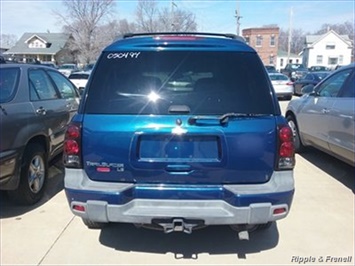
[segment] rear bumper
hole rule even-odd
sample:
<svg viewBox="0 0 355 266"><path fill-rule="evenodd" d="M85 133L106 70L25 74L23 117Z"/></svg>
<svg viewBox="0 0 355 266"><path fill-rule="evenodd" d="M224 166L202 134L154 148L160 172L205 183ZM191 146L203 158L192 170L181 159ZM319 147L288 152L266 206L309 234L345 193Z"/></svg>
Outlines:
<svg viewBox="0 0 355 266"><path fill-rule="evenodd" d="M115 183L94 182L86 177L85 171L74 169L66 169L65 180L65 190L72 212L76 215L97 222L122 222L144 224L151 224L154 219L163 219L178 218L200 220L206 225L239 224L262 224L284 218L289 212L294 192L293 171L275 172L269 182L263 184L245 185L202 186L204 185L184 186L140 185ZM80 206L80 211L74 207ZM276 211L281 209L282 212Z"/></svg>

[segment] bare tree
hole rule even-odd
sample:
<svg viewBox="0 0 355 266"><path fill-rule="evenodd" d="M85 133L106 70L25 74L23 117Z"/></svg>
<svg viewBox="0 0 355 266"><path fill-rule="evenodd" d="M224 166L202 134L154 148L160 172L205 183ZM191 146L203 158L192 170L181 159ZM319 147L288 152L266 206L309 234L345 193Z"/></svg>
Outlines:
<svg viewBox="0 0 355 266"><path fill-rule="evenodd" d="M197 25L194 14L189 11L182 10L175 6L170 9L168 8L159 9L157 0L139 0L138 5L136 11L136 17L137 31L146 32L178 31L196 31Z"/></svg>
<svg viewBox="0 0 355 266"><path fill-rule="evenodd" d="M290 52L295 54L299 54L303 49L305 44L305 35L302 29L294 29L292 30L291 39L291 47ZM289 33L288 28L287 30L281 29L280 28L279 37L279 50L286 51L288 51L288 47Z"/></svg>
<svg viewBox="0 0 355 266"><path fill-rule="evenodd" d="M164 8L160 13L159 15L160 25L163 31L172 31L176 32L179 31L184 32L188 32L188 31L192 32L197 30L197 25L196 21L195 16L192 12L185 11L180 9L177 9L173 11L172 10L169 12L168 8Z"/></svg>
<svg viewBox="0 0 355 266"><path fill-rule="evenodd" d="M1 45L0 43L2 49L3 48L10 48L16 44L17 40L18 39L16 35L12 34L1 34Z"/></svg>
<svg viewBox="0 0 355 266"><path fill-rule="evenodd" d="M137 32L137 25L135 23L131 23L126 20L127 19L123 19L118 22L118 32L121 34Z"/></svg>
<svg viewBox="0 0 355 266"><path fill-rule="evenodd" d="M66 12L64 14L54 11L54 12L65 25L63 31L72 35L73 39L69 46L70 50L78 52L78 61L85 63L95 60L102 48L98 40L99 30L105 19L107 19L112 12L115 5L114 0L92 0L88 1L76 0L63 0L63 4L66 8Z"/></svg>
<svg viewBox="0 0 355 266"><path fill-rule="evenodd" d="M129 23L126 19L118 21L115 20L108 23L104 25L98 27L96 39L96 43L97 47L101 47L101 49L112 43L115 40L121 35L128 33L131 33L136 32L136 25L133 23Z"/></svg>
<svg viewBox="0 0 355 266"><path fill-rule="evenodd" d="M157 3L155 0L139 0L138 5L136 11L136 22L138 31L145 32L150 32L159 31L158 27L159 25L158 21L159 11Z"/></svg>
<svg viewBox="0 0 355 266"><path fill-rule="evenodd" d="M354 40L354 25L352 22L348 21L347 22L336 24L331 24L327 23L322 25L320 29L314 33L314 34L318 35L323 34L330 30L334 30L337 34L342 35L348 35L351 40Z"/></svg>

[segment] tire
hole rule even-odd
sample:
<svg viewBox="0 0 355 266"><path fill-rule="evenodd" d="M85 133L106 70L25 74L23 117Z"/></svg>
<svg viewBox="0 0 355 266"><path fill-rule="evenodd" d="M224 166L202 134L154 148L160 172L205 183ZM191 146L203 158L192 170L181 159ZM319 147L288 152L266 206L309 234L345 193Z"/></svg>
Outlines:
<svg viewBox="0 0 355 266"><path fill-rule="evenodd" d="M100 229L104 228L107 224L108 223L96 222L95 222L91 220L84 218L82 218L83 223L90 229Z"/></svg>
<svg viewBox="0 0 355 266"><path fill-rule="evenodd" d="M20 173L20 180L19 185L17 189L8 191L9 197L14 201L19 204L24 205L32 205L38 202L43 196L47 180L48 172L48 168L47 157L44 148L40 145L35 143L29 145L25 150L23 156L21 168Z"/></svg>
<svg viewBox="0 0 355 266"><path fill-rule="evenodd" d="M267 222L269 223L261 224L256 224L238 225L230 225L231 229L238 232L242 230L246 230L250 233L252 233L261 230L266 230L272 226L273 222Z"/></svg>
<svg viewBox="0 0 355 266"><path fill-rule="evenodd" d="M274 222L269 222L265 224L259 224L257 228L257 230L266 230L270 228L273 223Z"/></svg>
<svg viewBox="0 0 355 266"><path fill-rule="evenodd" d="M286 101L290 101L292 99L292 95L287 95L289 96L285 96L284 98Z"/></svg>
<svg viewBox="0 0 355 266"><path fill-rule="evenodd" d="M293 133L295 149L295 152L300 153L304 151L305 150L305 146L303 145L301 140L300 138L299 131L296 120L292 115L288 115L286 118L291 129Z"/></svg>

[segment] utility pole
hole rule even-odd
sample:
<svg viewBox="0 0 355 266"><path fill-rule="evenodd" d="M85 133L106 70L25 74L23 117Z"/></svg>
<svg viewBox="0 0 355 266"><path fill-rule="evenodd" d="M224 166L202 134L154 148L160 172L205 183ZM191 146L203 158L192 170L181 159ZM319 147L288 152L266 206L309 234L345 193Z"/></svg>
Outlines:
<svg viewBox="0 0 355 266"><path fill-rule="evenodd" d="M236 10L235 10L236 26L236 32L239 37L240 34L240 18L241 20L242 16L240 16L240 11L239 0L237 0Z"/></svg>
<svg viewBox="0 0 355 266"><path fill-rule="evenodd" d="M175 20L174 7L178 7L177 6L173 0L171 0L171 31L174 32L175 30Z"/></svg>
<svg viewBox="0 0 355 266"><path fill-rule="evenodd" d="M293 11L293 7L291 7L290 14L289 28L288 43L288 48L287 59L287 63L289 63L290 54L291 50L292 34L292 21Z"/></svg>

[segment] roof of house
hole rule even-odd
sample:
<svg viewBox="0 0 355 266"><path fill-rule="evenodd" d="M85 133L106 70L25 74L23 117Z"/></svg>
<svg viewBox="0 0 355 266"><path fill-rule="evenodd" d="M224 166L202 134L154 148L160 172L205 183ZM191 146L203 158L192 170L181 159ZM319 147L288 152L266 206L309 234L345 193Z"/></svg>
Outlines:
<svg viewBox="0 0 355 266"><path fill-rule="evenodd" d="M70 37L70 34L58 33L24 33L17 43L4 54L55 54L62 50L65 45L68 41ZM28 43L32 38L37 38L46 44L49 46L45 48L29 48Z"/></svg>
<svg viewBox="0 0 355 266"><path fill-rule="evenodd" d="M328 35L330 34L334 34L344 41L345 42L350 45L351 41L351 40L348 35L340 35L335 32L336 31L331 30L326 33L321 35L307 35L305 41L307 45L312 45L318 42Z"/></svg>

